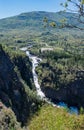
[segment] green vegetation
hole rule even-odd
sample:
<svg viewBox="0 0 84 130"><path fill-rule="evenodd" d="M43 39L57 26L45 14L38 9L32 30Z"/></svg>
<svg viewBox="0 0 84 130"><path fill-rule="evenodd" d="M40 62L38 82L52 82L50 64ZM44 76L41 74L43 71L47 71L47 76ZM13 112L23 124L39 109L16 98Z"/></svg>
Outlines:
<svg viewBox="0 0 84 130"><path fill-rule="evenodd" d="M84 108L83 110L84 104L84 31L79 30L75 28L67 27L61 29L56 26L61 25L61 22L64 22L66 16L66 20L69 24L73 22L73 24L79 24L77 20L72 18L73 14L71 13L66 13L60 14L60 12L56 13L40 12L31 12L29 13L24 13L17 16L5 19L0 20L0 64L0 86L2 87L0 91L1 101L11 108L12 108L16 115L18 120L24 125L29 125L30 130L70 130L76 130L74 129L80 130L84 129ZM47 105L43 105L42 100L41 102L36 94L36 90L33 81L32 73L31 69L31 62L24 52L19 50L20 47L28 46L29 44L34 46L29 48L30 52L42 58L42 61L36 69L41 87L47 97L48 97L52 100L57 101L63 100L69 105L77 105L80 110L81 115L75 116L76 115L71 115L64 109L54 107ZM16 130L15 127L11 127L14 121L17 125L17 122L14 116L14 120L10 117L11 118L10 125L10 130ZM52 51L47 50L42 51L42 48L52 48ZM48 27L47 22L50 22L49 26ZM17 96L17 92L19 92L19 96ZM43 21L47 23L44 25ZM80 24L80 27L84 26ZM9 113L11 116L10 112L6 112ZM78 14L74 14L75 16Z"/></svg>
<svg viewBox="0 0 84 130"><path fill-rule="evenodd" d="M72 82L80 78L81 78L82 81L83 79L83 74L81 74L80 73L78 77L77 71L79 73L79 70L82 73L82 71L84 68L84 59L82 55L70 53L68 52L63 51L65 50L53 50L55 51L50 51L44 52L40 54L43 58L43 62L41 63L37 69L37 72L39 76L40 82L41 80L41 85L44 86L53 87L51 88L55 87L54 88L66 87Z"/></svg>
<svg viewBox="0 0 84 130"><path fill-rule="evenodd" d="M48 45L52 45L57 47L61 47L65 49L68 48L70 50L74 51L75 49L78 50L83 51L84 47L84 31L78 30L74 28L72 28L66 27L62 29L49 27L45 28L44 29L43 20L45 17L48 18L48 21L51 22L53 21L53 23L51 23L52 26L55 21L58 24L56 25L60 24L60 20L64 19L66 16L67 21L70 23L78 24L75 18L74 20L70 18L73 17L73 15L72 13L66 13L60 14L60 12L55 13L43 12L31 12L29 13L24 13L17 16L0 20L0 42L1 44L5 44L12 47L13 50L18 49L18 47L24 46L32 44L37 45L43 45L47 43ZM31 27L30 25L31 23ZM71 49L70 48L71 46Z"/></svg>
<svg viewBox="0 0 84 130"><path fill-rule="evenodd" d="M6 108L5 106L2 106L2 110L0 110L0 130L22 130L20 126L20 123L17 122L15 115L13 112L10 108ZM1 106L1 101L0 103L0 108Z"/></svg>
<svg viewBox="0 0 84 130"><path fill-rule="evenodd" d="M74 129L79 130L83 130L84 128L84 115L79 115L79 116L68 114L70 113L67 113L65 109L61 108L60 109L55 107L55 108L51 106L46 105L44 106L43 106L39 112L34 116L30 122L29 127L30 130L41 130L39 129L44 130L76 130Z"/></svg>
<svg viewBox="0 0 84 130"><path fill-rule="evenodd" d="M48 51L40 52L39 54L41 58L42 56L43 61L40 64L36 69L39 78L39 82L42 90L48 98L49 98L55 102L63 101L67 103L69 105L76 106L80 109L81 106L84 107L83 103L84 101L84 90L83 92L84 86L84 58L83 53L80 54L66 50L67 51L60 49L56 49L54 46L54 51Z"/></svg>

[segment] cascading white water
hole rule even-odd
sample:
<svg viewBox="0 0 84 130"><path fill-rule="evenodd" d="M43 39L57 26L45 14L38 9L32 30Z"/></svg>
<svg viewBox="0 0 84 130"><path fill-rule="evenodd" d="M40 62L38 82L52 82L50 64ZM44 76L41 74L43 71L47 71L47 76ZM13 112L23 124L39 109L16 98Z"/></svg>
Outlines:
<svg viewBox="0 0 84 130"><path fill-rule="evenodd" d="M32 70L34 83L36 88L37 94L41 99L45 99L45 95L41 90L40 86L38 82L38 78L36 73L35 70L36 66L37 67L39 62L37 61L41 61L41 59L36 57L36 56L31 55L28 50L27 52L26 50L26 53L31 60L32 62Z"/></svg>
<svg viewBox="0 0 84 130"><path fill-rule="evenodd" d="M39 58L30 54L29 51L26 51L26 55L30 58L28 59L31 59L32 63L32 70L34 83L36 88L37 94L40 98L48 103L53 105L54 106L59 107L59 105L57 105L50 101L49 101L48 97L47 99L44 93L43 93L38 82L38 77L36 73L35 68L38 66L39 62L43 61Z"/></svg>

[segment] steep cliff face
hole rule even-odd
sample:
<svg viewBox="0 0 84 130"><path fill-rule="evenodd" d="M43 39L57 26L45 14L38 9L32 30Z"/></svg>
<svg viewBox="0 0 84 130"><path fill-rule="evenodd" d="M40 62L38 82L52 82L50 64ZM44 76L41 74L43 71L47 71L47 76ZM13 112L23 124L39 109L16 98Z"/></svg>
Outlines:
<svg viewBox="0 0 84 130"><path fill-rule="evenodd" d="M32 73L31 69L32 71L32 66L31 62L30 62L28 57L26 55L24 59L22 56L17 57L13 58L13 63L14 61L15 67L16 65L18 69L22 78L27 84L30 88L31 89L32 89L34 88L33 83L33 79L32 81L33 78Z"/></svg>
<svg viewBox="0 0 84 130"><path fill-rule="evenodd" d="M46 96L55 102L63 101L69 105L77 106L78 108L83 107L84 107L84 72L82 71L81 71L77 73L79 74L77 75L80 75L78 79L70 83L65 87L62 87L57 90L55 88L49 87L45 87L43 82L41 85L41 88L43 92L44 92Z"/></svg>
<svg viewBox="0 0 84 130"><path fill-rule="evenodd" d="M3 103L8 107L10 106L13 109L17 116L19 120L22 120L23 113L26 114L24 107L28 107L26 105L27 103L26 94L23 86L19 79L19 77L18 77L16 72L14 70L14 65L7 54L4 52L2 48L0 48L0 98Z"/></svg>
<svg viewBox="0 0 84 130"><path fill-rule="evenodd" d="M12 109L15 113L17 117L18 121L21 121L23 125L27 120L29 115L30 115L30 112L32 108L32 103L35 102L36 100L35 100L35 97L33 101L33 97L30 97L30 95L28 95L28 93L26 92L26 90L25 90L25 84L26 84L26 89L27 89L28 86L27 85L28 84L30 86L30 88L32 88L32 73L31 73L31 67L29 67L30 66L30 63L26 56L26 60L25 57L23 58L21 56L19 56L16 58L15 59L11 60L10 56L2 49L2 46L0 46L0 99L7 107L11 107ZM16 67L18 68L18 72L15 70L16 69ZM27 68L28 70L26 70ZM27 82L27 84L25 82ZM32 93L33 96L33 93Z"/></svg>

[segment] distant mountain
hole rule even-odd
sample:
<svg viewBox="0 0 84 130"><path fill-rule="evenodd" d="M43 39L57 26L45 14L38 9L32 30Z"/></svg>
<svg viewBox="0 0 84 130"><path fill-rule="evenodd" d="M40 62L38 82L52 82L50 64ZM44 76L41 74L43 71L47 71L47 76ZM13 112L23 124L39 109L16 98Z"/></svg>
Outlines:
<svg viewBox="0 0 84 130"><path fill-rule="evenodd" d="M66 18L67 22L67 23L71 24L72 23L76 25L79 24L77 20L73 18L73 16L77 16L77 14L70 13L66 12L58 12L54 13L50 12L38 11L34 12L23 13L19 15L13 17L1 19L0 22L0 29L6 30L7 29L21 29L26 28L36 30L43 30L44 28L43 21L44 17L47 17L49 22L56 22L57 25L59 25L61 20L65 18Z"/></svg>

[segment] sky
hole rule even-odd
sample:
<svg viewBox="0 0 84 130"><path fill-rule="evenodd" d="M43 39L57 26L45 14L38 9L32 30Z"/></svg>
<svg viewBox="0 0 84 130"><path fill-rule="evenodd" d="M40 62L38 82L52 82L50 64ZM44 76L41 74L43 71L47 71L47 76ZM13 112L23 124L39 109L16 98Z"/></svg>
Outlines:
<svg viewBox="0 0 84 130"><path fill-rule="evenodd" d="M0 0L0 19L3 18L17 15L25 12L38 11L42 11L55 12L59 11L63 8L60 6L60 3L64 2L66 0Z"/></svg>

